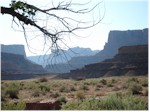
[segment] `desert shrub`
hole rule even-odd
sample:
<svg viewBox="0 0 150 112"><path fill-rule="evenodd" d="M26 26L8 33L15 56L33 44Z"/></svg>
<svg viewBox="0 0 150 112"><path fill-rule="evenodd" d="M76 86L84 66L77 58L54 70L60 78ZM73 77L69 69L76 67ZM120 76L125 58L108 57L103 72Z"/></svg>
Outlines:
<svg viewBox="0 0 150 112"><path fill-rule="evenodd" d="M144 87L148 87L148 81L146 79L143 83L142 81L142 86Z"/></svg>
<svg viewBox="0 0 150 112"><path fill-rule="evenodd" d="M7 91L3 90L1 92L1 101L5 101L5 99L7 96L6 92Z"/></svg>
<svg viewBox="0 0 150 112"><path fill-rule="evenodd" d="M97 84L96 86L97 88L101 88L104 87L100 84Z"/></svg>
<svg viewBox="0 0 150 112"><path fill-rule="evenodd" d="M62 105L62 110L82 110L84 109L80 109L79 106L81 103L81 101L77 100L73 100L75 101L70 101L65 104Z"/></svg>
<svg viewBox="0 0 150 112"><path fill-rule="evenodd" d="M90 80L90 85L93 85L94 86L98 84L97 80Z"/></svg>
<svg viewBox="0 0 150 112"><path fill-rule="evenodd" d="M63 96L61 96L57 98L57 101L61 101L59 102L66 103L67 102L66 98Z"/></svg>
<svg viewBox="0 0 150 112"><path fill-rule="evenodd" d="M41 90L45 92L45 91L49 92L50 90L50 86L46 84L40 84L39 87Z"/></svg>
<svg viewBox="0 0 150 112"><path fill-rule="evenodd" d="M34 83L39 84L40 82L39 78L38 80L35 80Z"/></svg>
<svg viewBox="0 0 150 112"><path fill-rule="evenodd" d="M63 85L62 85L59 90L61 92L68 92L69 91L67 87Z"/></svg>
<svg viewBox="0 0 150 112"><path fill-rule="evenodd" d="M111 82L112 84L117 83L117 80L116 79L112 79Z"/></svg>
<svg viewBox="0 0 150 112"><path fill-rule="evenodd" d="M144 100L141 99L130 95L131 96L127 95L118 95L114 94L116 95L111 95L109 96L105 99L100 102L102 103L100 107L105 110L105 109L108 110L106 109L111 110L144 110L148 109L147 104Z"/></svg>
<svg viewBox="0 0 150 112"><path fill-rule="evenodd" d="M127 81L127 83L135 82L139 83L139 80L138 79L133 77L134 78L129 78Z"/></svg>
<svg viewBox="0 0 150 112"><path fill-rule="evenodd" d="M120 87L122 88L120 89L128 89L130 84L130 83L123 82Z"/></svg>
<svg viewBox="0 0 150 112"><path fill-rule="evenodd" d="M70 91L76 91L76 88L74 86L70 86Z"/></svg>
<svg viewBox="0 0 150 112"><path fill-rule="evenodd" d="M85 98L85 95L83 91L77 91L75 97L76 95L76 98L81 100Z"/></svg>
<svg viewBox="0 0 150 112"><path fill-rule="evenodd" d="M99 81L101 82L100 83L104 85L108 84L107 83L107 80L103 79Z"/></svg>
<svg viewBox="0 0 150 112"><path fill-rule="evenodd" d="M77 77L72 80L78 81L82 81L86 79L82 77Z"/></svg>
<svg viewBox="0 0 150 112"><path fill-rule="evenodd" d="M82 84L86 85L90 85L90 82L88 81L86 81Z"/></svg>
<svg viewBox="0 0 150 112"><path fill-rule="evenodd" d="M17 96L19 92L19 87L14 83L10 85L8 85L10 86L6 88L6 95L7 95L11 98L18 98L18 96Z"/></svg>
<svg viewBox="0 0 150 112"><path fill-rule="evenodd" d="M97 91L101 89L100 88L104 87L103 86L99 84L98 83L95 87L96 92Z"/></svg>
<svg viewBox="0 0 150 112"><path fill-rule="evenodd" d="M112 87L114 86L110 83L106 85L108 86L106 87Z"/></svg>
<svg viewBox="0 0 150 112"><path fill-rule="evenodd" d="M48 79L45 77L43 77L39 79L39 82L48 82Z"/></svg>
<svg viewBox="0 0 150 112"><path fill-rule="evenodd" d="M86 85L81 85L80 88L82 90L89 90L88 86Z"/></svg>
<svg viewBox="0 0 150 112"><path fill-rule="evenodd" d="M129 87L129 91L133 94L140 94L140 93L142 90L142 86L140 84L134 83L130 83L128 89Z"/></svg>
<svg viewBox="0 0 150 112"><path fill-rule="evenodd" d="M118 91L122 88L117 87L119 86L114 86L112 90L114 91Z"/></svg>
<svg viewBox="0 0 150 112"><path fill-rule="evenodd" d="M144 96L148 96L148 89L144 90L143 94Z"/></svg>
<svg viewBox="0 0 150 112"><path fill-rule="evenodd" d="M32 96L36 97L40 96L41 91L39 89L35 89L32 94Z"/></svg>
<svg viewBox="0 0 150 112"><path fill-rule="evenodd" d="M20 101L17 103L12 102L10 103L2 103L1 108L3 110L24 110L26 105L25 106L25 102L24 101Z"/></svg>
<svg viewBox="0 0 150 112"><path fill-rule="evenodd" d="M25 85L26 84L22 81L23 82L20 82L19 86L21 91L22 90L23 90Z"/></svg>
<svg viewBox="0 0 150 112"><path fill-rule="evenodd" d="M67 102L67 103L62 105L62 109L65 110L147 110L148 108L148 102L146 102L142 99L138 98L139 97L129 96L119 95L119 96L115 94L116 95L111 95L103 99L95 99L97 98L90 99L78 100Z"/></svg>
<svg viewBox="0 0 150 112"><path fill-rule="evenodd" d="M73 85L77 86L78 84L78 82L74 82Z"/></svg>
<svg viewBox="0 0 150 112"><path fill-rule="evenodd" d="M50 95L51 97L56 98L60 96L61 95L57 92L55 92Z"/></svg>
<svg viewBox="0 0 150 112"><path fill-rule="evenodd" d="M34 90L38 88L38 84L34 82L28 82L30 83L26 83L24 86L24 89L27 89Z"/></svg>
<svg viewBox="0 0 150 112"><path fill-rule="evenodd" d="M58 83L53 83L55 82L51 83L51 87L56 88L57 88L61 85Z"/></svg>
<svg viewBox="0 0 150 112"><path fill-rule="evenodd" d="M4 82L1 86L1 101L4 101L7 96L6 91L6 87Z"/></svg>

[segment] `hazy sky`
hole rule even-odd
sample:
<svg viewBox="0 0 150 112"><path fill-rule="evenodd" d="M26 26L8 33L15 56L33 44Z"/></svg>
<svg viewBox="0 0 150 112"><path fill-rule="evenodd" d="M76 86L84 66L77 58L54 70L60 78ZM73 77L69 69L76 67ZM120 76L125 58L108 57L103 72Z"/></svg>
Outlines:
<svg viewBox="0 0 150 112"><path fill-rule="evenodd" d="M72 37L71 40L66 40L67 45L71 47L79 46L82 47L86 48L90 48L93 50L99 50L103 49L104 46L107 41L108 37L109 31L114 30L126 30L139 29L148 28L148 0L104 0L96 10L92 14L87 16L87 18L91 18L93 16L94 19L98 19L95 17L101 17L105 14L104 18L103 19L100 24L93 28L85 31L83 31L77 32L82 36L86 36L86 38L82 38L80 37L78 38ZM21 32L15 31L15 30L11 28L12 21L12 17L9 15L1 15L0 13L0 43L3 44L22 44L26 45L23 33ZM23 1L27 1L27 3L33 4L40 7L44 7L46 4L51 3L51 0L25 0ZM3 6L8 6L11 0L0 0L0 5ZM91 4L88 6L90 7L102 0L91 0ZM34 48L35 47L39 48L38 41L32 43ZM88 0L71 0L74 2L80 2L82 1L84 3ZM30 52L29 52L27 47L26 46L26 51L27 55L35 55ZM29 35L32 36L34 35ZM41 52L36 52L39 53Z"/></svg>

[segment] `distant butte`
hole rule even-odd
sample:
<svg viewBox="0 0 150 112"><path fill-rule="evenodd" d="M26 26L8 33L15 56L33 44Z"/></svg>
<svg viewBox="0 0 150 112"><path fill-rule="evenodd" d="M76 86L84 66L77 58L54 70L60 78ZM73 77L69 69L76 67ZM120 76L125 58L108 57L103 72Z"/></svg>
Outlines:
<svg viewBox="0 0 150 112"><path fill-rule="evenodd" d="M81 69L72 70L70 73L66 73L66 74L59 75L59 78L76 78L80 77L85 78L97 78L101 77L116 76L135 76L144 75L148 75L148 45L136 45L134 46L126 46L119 48L119 53L115 55L112 59L107 59L101 62L93 64L86 65Z"/></svg>

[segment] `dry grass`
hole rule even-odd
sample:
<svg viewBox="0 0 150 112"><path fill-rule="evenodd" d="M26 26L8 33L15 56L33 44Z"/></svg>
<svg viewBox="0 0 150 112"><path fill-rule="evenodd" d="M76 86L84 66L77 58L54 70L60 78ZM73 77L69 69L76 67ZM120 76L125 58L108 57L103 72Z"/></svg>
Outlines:
<svg viewBox="0 0 150 112"><path fill-rule="evenodd" d="M138 93L137 96L143 98L143 96L145 100L148 101L148 78L145 76L138 76L134 77L113 77L103 78L87 79L78 81L74 80L53 80L40 81L37 79L32 80L10 81L2 81L2 83L3 99L2 103L5 103L15 101L17 102L18 101L21 99L25 101L26 102L50 102L56 100L61 96L61 100L65 100L63 99L69 100L73 100L78 97L85 98L90 98L95 97L99 99L104 97L107 95L114 93L129 93L129 84L133 82L136 83L142 87L142 88L139 95ZM7 95L5 95L5 92L8 88L9 90L10 85L14 84L15 83L19 89L19 91L17 95L18 99L12 98ZM81 91L82 91L82 93L78 92Z"/></svg>

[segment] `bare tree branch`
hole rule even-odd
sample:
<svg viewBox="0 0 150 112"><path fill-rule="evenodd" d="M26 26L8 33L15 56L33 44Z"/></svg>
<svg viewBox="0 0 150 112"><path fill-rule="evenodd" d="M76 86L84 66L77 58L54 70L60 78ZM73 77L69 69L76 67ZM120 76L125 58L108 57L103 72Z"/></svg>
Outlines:
<svg viewBox="0 0 150 112"><path fill-rule="evenodd" d="M57 54L61 48L59 41L67 47L69 47L62 41L63 35L71 34L76 35L75 31L82 30L94 27L95 26L101 22L104 17L104 16L98 19L98 21L95 21L93 20L92 24L88 24L90 23L86 21L82 21L71 16L70 17L66 16L62 16L57 13L62 11L65 13L79 14L84 15L89 13L93 11L104 1L102 1L96 4L96 5L89 9L90 8L83 8L75 10L76 9L72 9L73 6L81 6L81 7L90 3L91 2L88 2L84 4L76 3L72 3L72 1L67 2L63 1L59 3L55 8L54 4L53 7L46 9L42 9L30 4L24 2L18 1L19 2L14 2L10 4L10 7L1 7L1 13L4 14L8 14L12 16L13 18L13 22L17 24L17 26L20 24L23 30L26 42L28 47L30 46L28 42L27 35L26 27L30 27L32 26L39 30L43 35L44 40L43 45L43 51L45 51L45 53L45 54L50 51L53 52L55 52ZM59 27L50 25L49 27L48 22L51 20L56 20L59 25ZM42 18L38 17L38 14L45 15L47 18L47 20L43 20L43 16ZM42 21L46 21L46 25L44 25L38 24ZM45 50L47 44L48 48L46 51ZM15 19L16 17L18 20L18 24L17 21Z"/></svg>

